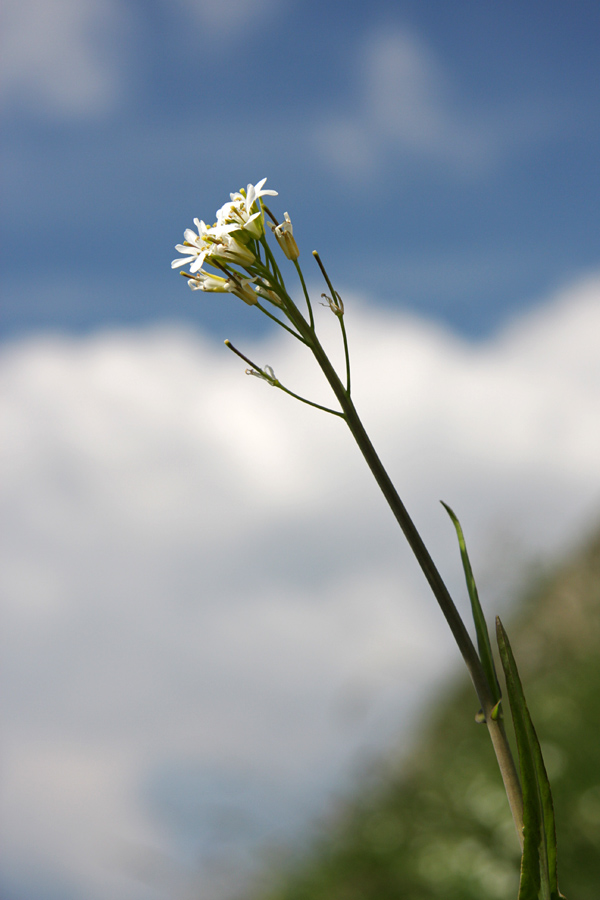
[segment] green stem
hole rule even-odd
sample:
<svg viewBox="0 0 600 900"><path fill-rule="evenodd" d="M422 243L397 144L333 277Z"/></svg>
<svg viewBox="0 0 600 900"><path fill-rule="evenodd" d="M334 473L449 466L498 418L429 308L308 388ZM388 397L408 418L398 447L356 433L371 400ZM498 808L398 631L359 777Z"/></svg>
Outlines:
<svg viewBox="0 0 600 900"><path fill-rule="evenodd" d="M261 243L265 251L265 255L272 267L272 271L275 278L279 285L284 289L284 281L274 256L267 241L265 235L261 239Z"/></svg>
<svg viewBox="0 0 600 900"><path fill-rule="evenodd" d="M258 309L275 322L287 331L297 339L306 345L306 340L300 335L295 331L288 326L277 317L272 314L264 307L258 301L255 305Z"/></svg>
<svg viewBox="0 0 600 900"><path fill-rule="evenodd" d="M301 282L302 287L309 314L309 320L310 328L314 330L314 317L312 307L309 296L306 286L302 271L297 259L294 262L294 263Z"/></svg>
<svg viewBox="0 0 600 900"><path fill-rule="evenodd" d="M299 332L305 339L338 400L349 428L362 454L408 542L434 594L462 655L477 693L496 755L519 838L522 843L523 808L522 793L516 768L510 747L501 722L491 715L495 705L494 697L478 654L444 582L419 533L378 456L350 398L315 334L297 308L290 302L286 313Z"/></svg>
<svg viewBox="0 0 600 900"><path fill-rule="evenodd" d="M278 388L301 402L341 418L345 418L344 412L337 411L319 404L302 397L283 386L277 379L273 384L273 386Z"/></svg>
<svg viewBox="0 0 600 900"><path fill-rule="evenodd" d="M252 368L246 370L248 374L254 374L267 381L270 385L279 389L287 394L303 403L338 417L345 418L343 413L309 400L297 394L284 386L276 377L269 375L266 371L262 369L247 356L238 349L227 339L224 342L228 348Z"/></svg>
<svg viewBox="0 0 600 900"><path fill-rule="evenodd" d="M343 320L343 305L341 305L341 310L342 314L339 317L340 325L342 332L346 366L346 373L347 393L350 397L350 369L349 352L345 327ZM331 281L317 250L312 252L314 257L331 292L331 302L335 304L337 299L341 304L339 296L334 289Z"/></svg>
<svg viewBox="0 0 600 900"><path fill-rule="evenodd" d="M343 313L338 316L342 333L346 367L346 390L348 397L350 397L351 391L351 381L350 366L349 351L346 331L343 317Z"/></svg>
<svg viewBox="0 0 600 900"><path fill-rule="evenodd" d="M324 278L331 292L332 296L332 300L335 301L336 293L326 270L320 258L318 251L314 250L312 254L317 262Z"/></svg>

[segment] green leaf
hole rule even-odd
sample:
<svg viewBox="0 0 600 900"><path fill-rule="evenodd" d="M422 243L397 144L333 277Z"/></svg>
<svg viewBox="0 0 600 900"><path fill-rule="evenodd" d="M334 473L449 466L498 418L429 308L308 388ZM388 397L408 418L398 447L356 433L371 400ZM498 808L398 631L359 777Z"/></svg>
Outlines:
<svg viewBox="0 0 600 900"><path fill-rule="evenodd" d="M498 644L503 667L518 748L524 807L523 822L524 847L521 866L521 875L518 900L560 900L563 896L559 890L557 880L557 853L554 811L550 786L539 743L525 699L521 681L507 635L498 617L496 623Z"/></svg>
<svg viewBox="0 0 600 900"><path fill-rule="evenodd" d="M497 676L487 624L481 606L475 581L466 547L466 543L461 525L453 510L444 502L440 501L448 513L455 527L458 539L462 562L466 580L476 632L479 656L493 696L494 702L497 705L501 698L501 692Z"/></svg>

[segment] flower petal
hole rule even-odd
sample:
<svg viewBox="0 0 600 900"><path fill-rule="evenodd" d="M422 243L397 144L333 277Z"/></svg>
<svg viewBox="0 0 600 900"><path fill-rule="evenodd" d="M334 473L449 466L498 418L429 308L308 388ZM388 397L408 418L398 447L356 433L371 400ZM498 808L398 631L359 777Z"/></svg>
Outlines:
<svg viewBox="0 0 600 900"><path fill-rule="evenodd" d="M206 255L206 251L201 252L191 264L190 267L190 272L193 273L198 271L201 267L204 261Z"/></svg>
<svg viewBox="0 0 600 900"><path fill-rule="evenodd" d="M185 258L176 259L171 262L171 268L175 268L183 265L194 260L194 256Z"/></svg>

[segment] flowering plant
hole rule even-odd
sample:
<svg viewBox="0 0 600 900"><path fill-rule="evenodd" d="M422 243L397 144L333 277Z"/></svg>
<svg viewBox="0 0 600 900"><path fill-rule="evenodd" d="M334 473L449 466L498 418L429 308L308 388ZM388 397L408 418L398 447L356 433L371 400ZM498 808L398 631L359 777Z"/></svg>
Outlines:
<svg viewBox="0 0 600 900"><path fill-rule="evenodd" d="M504 725L503 700L487 624L482 610L460 522L451 508L443 503L455 527L472 610L477 641L476 649L442 578L366 432L352 400L350 358L344 319L345 308L316 250L313 254L330 293L321 295L339 323L346 367L341 378L331 363L317 335L312 305L299 261L300 254L287 211L281 224L262 200L278 192L264 188L266 179L230 195L230 201L218 209L216 223L209 227L199 219L194 220L198 232L186 228L183 243L175 246L183 256L172 261L173 269L189 264L189 272L182 271L192 290L232 293L264 314L305 346L317 361L338 402L338 408L327 407L299 395L282 384L269 365L261 368L226 340L226 345L247 364L246 373L256 376L297 399L345 421L410 546L447 621L471 677L481 708L475 719L487 726L510 806L522 852L521 873L518 900L564 900L557 883L555 823L551 791L536 733L529 713L511 646L500 619L496 618L496 634L518 749L518 772ZM303 312L291 297L267 236L265 214L270 218L269 226L286 260L292 262L300 282L306 308ZM204 271L205 265L217 270L217 274Z"/></svg>

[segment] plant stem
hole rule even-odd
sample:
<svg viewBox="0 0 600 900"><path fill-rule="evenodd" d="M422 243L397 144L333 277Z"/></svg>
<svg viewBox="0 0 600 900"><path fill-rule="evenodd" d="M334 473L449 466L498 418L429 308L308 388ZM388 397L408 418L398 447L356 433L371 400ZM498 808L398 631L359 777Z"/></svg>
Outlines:
<svg viewBox="0 0 600 900"><path fill-rule="evenodd" d="M306 343L305 339L288 326L277 317L272 314L261 304L257 301L255 305L258 309L275 322L287 331L293 336L297 339L303 343Z"/></svg>
<svg viewBox="0 0 600 900"><path fill-rule="evenodd" d="M302 287L309 314L309 322L310 326L314 331L314 317L312 307L302 271L297 259L294 262Z"/></svg>
<svg viewBox="0 0 600 900"><path fill-rule="evenodd" d="M351 376L349 352L347 336L344 322L343 313L338 317L342 334L346 367L346 392L349 398L351 394Z"/></svg>
<svg viewBox="0 0 600 900"><path fill-rule="evenodd" d="M362 454L408 542L421 568L446 619L465 662L480 702L497 759L520 842L522 848L523 810L522 793L516 768L510 747L500 718L493 718L492 714L495 704L494 697L477 652L447 588L420 535L383 465L359 417L354 405L314 332L296 307L291 303L286 311L289 317L310 348L338 400L349 428Z"/></svg>

